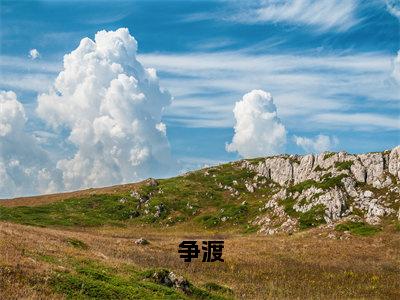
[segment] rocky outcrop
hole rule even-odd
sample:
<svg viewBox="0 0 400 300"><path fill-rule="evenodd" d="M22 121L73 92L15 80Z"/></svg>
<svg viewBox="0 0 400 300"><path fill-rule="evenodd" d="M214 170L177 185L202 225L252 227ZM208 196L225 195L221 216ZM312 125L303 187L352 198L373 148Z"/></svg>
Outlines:
<svg viewBox="0 0 400 300"><path fill-rule="evenodd" d="M334 175L351 172L354 178L357 182L370 184L377 188L388 186L392 183L392 178L387 175L392 174L398 180L400 180L400 145L387 153L371 153L355 155L344 152L334 153L327 152L317 155L310 154L303 156L294 155L288 156L284 155L266 158L255 165L244 160L244 166L255 171L261 176L268 178L281 185L285 185L292 182L295 184L309 179L319 179L321 175L330 172Z"/></svg>
<svg viewBox="0 0 400 300"><path fill-rule="evenodd" d="M260 232L267 234L272 234L284 231L289 232L296 230L302 218L307 221L312 213L320 213L323 207L323 218L326 224L333 223L350 216L361 218L368 223L377 225L386 217L400 218L400 146L389 151L361 154L355 154L326 152L316 155L309 154L304 156L294 155L282 155L255 160L244 160L240 166L256 173L255 182L246 182L245 188L251 193L255 193L262 179L268 179L271 187L276 187L271 198L267 199L262 211L266 214L258 216L252 224L261 226Z"/></svg>

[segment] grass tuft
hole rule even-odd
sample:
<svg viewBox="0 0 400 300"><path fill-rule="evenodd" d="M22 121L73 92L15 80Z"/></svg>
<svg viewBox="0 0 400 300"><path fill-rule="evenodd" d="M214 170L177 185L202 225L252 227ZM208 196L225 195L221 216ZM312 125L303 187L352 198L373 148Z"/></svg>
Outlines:
<svg viewBox="0 0 400 300"><path fill-rule="evenodd" d="M338 171L346 170L350 170L351 167L353 163L353 161L345 161L341 162L337 162L336 161L335 166Z"/></svg>
<svg viewBox="0 0 400 300"><path fill-rule="evenodd" d="M363 236L371 236L376 234L381 231L380 227L364 223L365 222L354 222L350 221L352 222L348 222L336 225L336 230L341 231L348 231L353 234Z"/></svg>
<svg viewBox="0 0 400 300"><path fill-rule="evenodd" d="M86 250L89 248L87 244L82 241L81 241L77 239L72 238L68 238L67 240L66 238L66 242L70 245L74 247L79 249Z"/></svg>

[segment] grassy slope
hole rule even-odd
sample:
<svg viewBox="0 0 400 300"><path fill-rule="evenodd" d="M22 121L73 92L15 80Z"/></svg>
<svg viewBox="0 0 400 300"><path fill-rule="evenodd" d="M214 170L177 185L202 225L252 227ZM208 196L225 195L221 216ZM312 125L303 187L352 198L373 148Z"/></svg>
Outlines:
<svg viewBox="0 0 400 300"><path fill-rule="evenodd" d="M170 226L183 222L209 229L215 227L241 231L251 230L248 221L258 213L258 209L262 206L262 198L272 192L268 189L259 189L255 194L245 193L244 180L252 178L254 174L246 170L241 170L235 165L227 164L218 169L210 169L210 176L205 176L202 171L194 172L184 176L159 180L159 186L155 187L143 185L137 189L142 196L151 195L148 204L137 208L139 200L130 196L130 190L125 190L111 194L104 194L86 195L37 206L0 207L0 219L23 224L41 226L79 226L84 227L105 225L128 226L134 224L149 223L164 226ZM233 180L238 180L237 190L243 195L239 197L232 197L229 192L217 186L218 183L231 185ZM154 217L158 207L161 203L164 207L160 217ZM228 220L222 224L221 220L224 216ZM125 203L119 202L122 198L127 199ZM246 204L242 205L245 200Z"/></svg>
<svg viewBox="0 0 400 300"><path fill-rule="evenodd" d="M45 201L35 206L0 207L0 219L12 223L0 223L0 256L4 258L0 263L0 285L5 286L3 298L12 298L16 288L22 296L39 297L50 294L52 298L67 296L74 298L80 297L131 298L198 298L229 298L233 296L224 286L229 286L234 292L234 297L244 298L287 297L349 297L362 296L399 298L400 283L400 239L393 226L378 230L358 224L344 224L336 229L370 237L355 237L350 240L327 240L325 234L317 230L298 233L292 236L267 238L250 234L257 229L250 224L274 188L267 184L252 193L246 192L244 181L254 177L254 173L240 169L237 164L227 164L209 170L209 175L205 176L202 170L178 177L160 180L158 186L134 185L69 194L58 199L54 202ZM211 264L195 262L188 265L180 261L176 249L179 242L184 239L208 239L221 238L226 239L225 264ZM185 276L197 283L190 294L153 282L146 276L152 268L167 268ZM319 211L296 215L288 198L284 204L287 213L299 218L302 229L320 225ZM229 191L218 187L217 182L232 186L233 179L239 183L234 186L240 193L240 197L231 196ZM138 199L129 195L134 188L143 196L150 196L149 204L138 207ZM133 240L143 236L152 242L147 246L134 245ZM327 178L323 185L337 184L337 180ZM162 204L163 208L160 217L155 217L157 207ZM292 188L299 189L310 183L306 182ZM42 228L17 225L13 223L38 226ZM119 202L123 198L128 201Z"/></svg>

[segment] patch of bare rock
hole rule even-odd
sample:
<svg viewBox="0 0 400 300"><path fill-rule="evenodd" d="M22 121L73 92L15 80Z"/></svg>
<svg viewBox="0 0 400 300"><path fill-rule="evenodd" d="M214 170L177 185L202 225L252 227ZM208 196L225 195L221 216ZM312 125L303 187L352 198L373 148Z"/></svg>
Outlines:
<svg viewBox="0 0 400 300"><path fill-rule="evenodd" d="M351 216L358 216L361 221L374 225L379 225L384 218L393 218L400 219L400 145L391 150L376 153L356 154L326 152L316 155L309 154L304 156L294 155L282 155L256 160L243 160L240 167L253 171L257 174L253 182L246 182L245 186L248 192L253 193L257 190L257 184L262 180L268 180L273 183L274 189L271 197L265 199L265 206L261 209L262 214L255 218L252 224L260 226L259 233L272 234L283 232L291 233L306 225L314 217L320 224L334 224Z"/></svg>

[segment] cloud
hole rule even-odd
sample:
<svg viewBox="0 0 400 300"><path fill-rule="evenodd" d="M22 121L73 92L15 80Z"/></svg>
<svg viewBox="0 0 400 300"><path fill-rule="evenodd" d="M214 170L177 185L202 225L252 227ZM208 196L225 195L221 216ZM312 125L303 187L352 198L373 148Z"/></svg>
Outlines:
<svg viewBox="0 0 400 300"><path fill-rule="evenodd" d="M325 135L319 135L313 139L299 136L294 136L294 142L295 142L297 146L301 147L306 153L319 153L330 150L334 147L339 143L338 139L334 137L330 137Z"/></svg>
<svg viewBox="0 0 400 300"><path fill-rule="evenodd" d="M386 6L388 11L393 15L399 19L400 19L400 2L397 0L386 0Z"/></svg>
<svg viewBox="0 0 400 300"><path fill-rule="evenodd" d="M232 127L234 122L230 108L234 104L232 100L254 88L262 89L266 85L275 98L275 102L279 107L279 113L287 126L305 129L311 121L323 131L333 124L315 121L314 116L320 114L353 112L359 110L361 100L363 106L371 110L379 110L382 117L386 117L389 111L397 110L400 99L397 86L387 83L393 68L393 56L386 54L373 52L361 53L335 53L325 54L321 53L283 54L255 54L241 51L235 52L224 51L215 53L169 54L152 53L139 55L139 60L146 66L156 68L164 74L162 81L163 85L167 86L174 96L174 101L165 113L166 120L186 126L197 127Z"/></svg>
<svg viewBox="0 0 400 300"><path fill-rule="evenodd" d="M40 54L38 50L36 49L31 49L29 52L29 58L33 60L34 60L40 57Z"/></svg>
<svg viewBox="0 0 400 300"><path fill-rule="evenodd" d="M210 18L233 22L248 24L267 23L281 23L290 24L296 26L311 26L317 31L323 32L331 30L340 31L344 31L357 24L359 20L356 13L357 7L357 0L320 0L316 1L304 0L260 0L251 2L232 2L227 10L211 14L194 14L188 17L185 17L185 21L198 21L210 19Z"/></svg>
<svg viewBox="0 0 400 300"><path fill-rule="evenodd" d="M3 72L5 70L21 72L21 71L26 72L31 72L52 73L56 73L60 71L61 65L59 61L53 61L33 60L23 57L12 56L6 55L0 55L0 66Z"/></svg>
<svg viewBox="0 0 400 300"><path fill-rule="evenodd" d="M9 197L25 195L31 195L39 193L47 193L57 191L61 186L59 174L54 170L49 162L47 155L37 144L36 140L29 134L25 132L25 128L27 119L24 108L17 98L15 93L11 91L0 91L0 197Z"/></svg>
<svg viewBox="0 0 400 300"><path fill-rule="evenodd" d="M400 50L399 50L396 57L394 58L393 63L393 67L392 76L399 85L400 85Z"/></svg>
<svg viewBox="0 0 400 300"><path fill-rule="evenodd" d="M393 116L387 116L379 114L371 113L327 113L323 114L319 114L312 117L312 121L323 124L327 124L327 128L333 129L344 128L350 128L353 130L365 131L388 130L400 130L400 120L397 115ZM396 108L398 113L398 106L397 108Z"/></svg>
<svg viewBox="0 0 400 300"><path fill-rule="evenodd" d="M261 90L254 90L244 95L242 100L236 102L234 110L233 110L236 121L234 128L235 132L232 143L226 145L227 152L233 152L237 151L241 156L246 158L251 157L263 156L275 154L282 152L286 143L286 131L285 127L281 122L277 115L277 110L272 98L271 94Z"/></svg>
<svg viewBox="0 0 400 300"><path fill-rule="evenodd" d="M4 71L5 76L0 79L0 87L7 89L12 89L18 91L24 91L43 92L48 91L49 87L51 87L52 81L54 80L54 76L44 73L20 74L10 74Z"/></svg>
<svg viewBox="0 0 400 300"><path fill-rule="evenodd" d="M68 142L76 149L72 156L58 161L57 168L61 170L65 187L68 190L77 188L108 185L125 182L130 182L149 176L164 176L171 170L172 162L165 126L161 121L162 112L170 104L171 98L170 94L159 87L158 78L154 69L145 69L136 59L137 43L126 28L121 28L115 31L100 31L96 33L94 41L85 37L75 50L64 56L64 68L58 75L50 92L39 95L37 113L54 130L61 128L68 130Z"/></svg>
<svg viewBox="0 0 400 300"><path fill-rule="evenodd" d="M18 93L22 91L44 92L48 90L52 83L54 78L61 68L60 62L50 61L45 61L37 59L34 60L27 57L19 57L4 55L0 55L0 67L2 75L0 78L0 88L6 90L10 89L15 91Z"/></svg>

